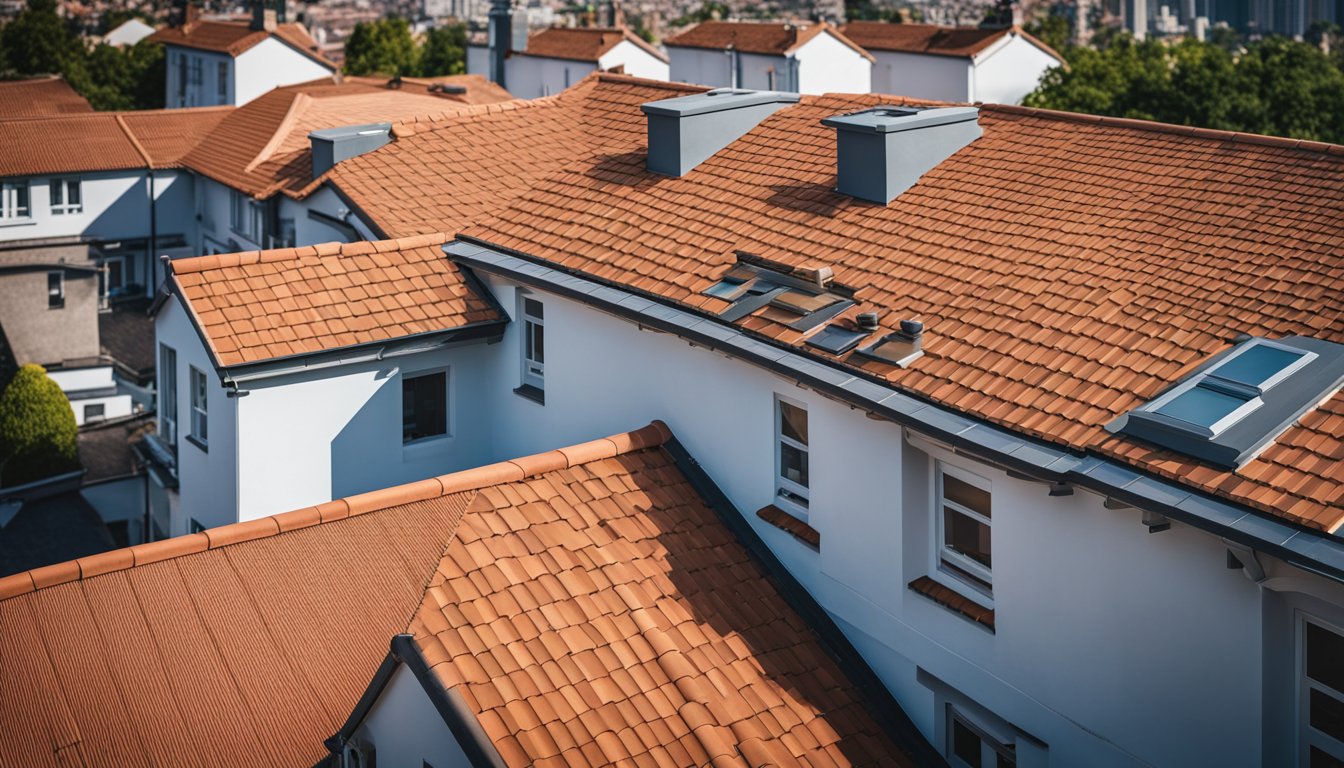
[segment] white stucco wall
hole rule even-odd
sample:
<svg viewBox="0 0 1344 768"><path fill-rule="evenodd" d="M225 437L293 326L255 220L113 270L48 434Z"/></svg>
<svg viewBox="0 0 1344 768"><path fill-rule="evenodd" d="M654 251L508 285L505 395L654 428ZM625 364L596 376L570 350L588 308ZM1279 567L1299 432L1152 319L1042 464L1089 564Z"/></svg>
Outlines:
<svg viewBox="0 0 1344 768"><path fill-rule="evenodd" d="M506 60L506 88L514 97L530 99L553 95L566 89L597 69L596 63L549 58L526 55L513 55Z"/></svg>
<svg viewBox="0 0 1344 768"><path fill-rule="evenodd" d="M872 76L872 92L918 98L962 102L972 101L972 85L971 60L962 57L937 56L881 51L872 51L876 60Z"/></svg>
<svg viewBox="0 0 1344 768"><path fill-rule="evenodd" d="M425 762L435 768L471 768L471 763L420 684L405 664L399 664L384 690L353 735L353 739L374 745L378 765L397 766L418 766Z"/></svg>
<svg viewBox="0 0 1344 768"><path fill-rule="evenodd" d="M669 78L674 81L714 87L729 87L733 85L733 57L724 51L682 47L667 47L670 63Z"/></svg>
<svg viewBox="0 0 1344 768"><path fill-rule="evenodd" d="M1027 40L1017 35L1011 35L1001 44L982 53L976 57L972 76L974 100L988 103L1019 104L1026 95L1035 89L1046 72L1060 65L1058 61Z"/></svg>
<svg viewBox="0 0 1344 768"><path fill-rule="evenodd" d="M270 37L234 58L233 104L240 106L277 87L330 77L332 70L274 38Z"/></svg>
<svg viewBox="0 0 1344 768"><path fill-rule="evenodd" d="M842 93L867 93L871 91L872 79L872 63L865 57L830 34L825 33L817 36L795 51L794 55L798 62L797 69L799 78L798 91L805 94Z"/></svg>
<svg viewBox="0 0 1344 768"><path fill-rule="evenodd" d="M669 80L669 65L632 42L623 41L599 58L598 67L604 70L609 70L619 66L624 66L624 74L650 79L664 81Z"/></svg>
<svg viewBox="0 0 1344 768"><path fill-rule="evenodd" d="M294 200L287 197L280 197L280 214L282 218L290 218L295 222L296 245L309 245L328 242L350 242L360 239L357 232L348 226L337 226L329 220L310 216L310 210L338 220L343 219L350 210L330 187L324 185L302 200Z"/></svg>
<svg viewBox="0 0 1344 768"><path fill-rule="evenodd" d="M488 78L489 76L489 50L487 46L469 45L466 51L466 72L469 74L479 74Z"/></svg>
<svg viewBox="0 0 1344 768"><path fill-rule="evenodd" d="M145 541L145 523L147 480L145 474L116 479L111 479L82 486L79 493L97 512L102 520L107 523L126 522L128 544L133 545Z"/></svg>

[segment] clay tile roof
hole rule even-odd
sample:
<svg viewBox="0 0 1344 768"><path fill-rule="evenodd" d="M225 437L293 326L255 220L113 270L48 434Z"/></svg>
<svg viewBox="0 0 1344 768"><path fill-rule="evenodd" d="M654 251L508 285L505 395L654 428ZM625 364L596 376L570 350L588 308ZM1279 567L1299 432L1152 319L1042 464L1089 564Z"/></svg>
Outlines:
<svg viewBox="0 0 1344 768"><path fill-rule="evenodd" d="M597 74L553 97L485 106L397 127L397 141L376 151L341 163L326 176L387 236L401 236L433 231L454 233L485 214L499 208L572 160L605 157L613 162L642 151L647 131L639 103L704 91L702 87L645 80L619 75Z"/></svg>
<svg viewBox="0 0 1344 768"><path fill-rule="evenodd" d="M28 176L50 173L72 173L146 168L147 164L157 168L178 167L183 155L203 133L213 128L232 107L203 108L116 113L105 112L8 120L0 120L0 143L9 149L0 155L0 176ZM69 151L78 146L79 152Z"/></svg>
<svg viewBox="0 0 1344 768"><path fill-rule="evenodd" d="M894 765L912 764L859 692L755 559L698 495L664 446L668 429L657 423L635 432L194 534L96 555L0 579L0 748L13 765L208 764L227 754L270 765L314 765L326 756L322 741L340 727L386 654L389 639L409 626L442 685L456 687L510 766L521 766L554 756L573 766L633 763L743 765ZM527 589L539 567L543 590ZM481 618L473 633L464 615Z"/></svg>
<svg viewBox="0 0 1344 768"><path fill-rule="evenodd" d="M462 234L693 308L723 306L700 294L734 264L739 249L797 267L832 264L837 282L857 288L856 300L890 320L918 317L926 323L924 356L903 370L852 355L829 361L887 379L891 384L966 414L1073 451L1102 453L1190 487L1302 525L1333 532L1344 523L1344 394L1307 414L1255 460L1233 473L1106 433L1104 425L1163 390L1242 333L1274 337L1298 334L1344 343L1344 263L1338 256L1344 241L1344 147L997 105L980 109L984 136L949 158L884 208L835 193L835 132L819 124L823 117L901 100L879 95L804 97L681 178L653 177L641 152L577 163L546 178L503 210ZM743 329L804 349L802 334L764 311L738 321ZM555 237L555 221L565 221L564 238Z"/></svg>
<svg viewBox="0 0 1344 768"><path fill-rule="evenodd" d="M667 62L666 56L625 27L615 28L564 28L558 27L543 30L529 36L526 52L516 52L524 55L591 62L596 63L601 57L624 41L629 41L662 61Z"/></svg>
<svg viewBox="0 0 1344 768"><path fill-rule="evenodd" d="M309 132L320 129L380 122L395 122L439 116L464 110L479 102L492 103L512 98L504 90L475 76L404 82L400 87L390 87L386 79L352 78L337 82L327 79L277 88L236 109L200 140L183 158L184 165L221 183L260 199L281 192L296 195L313 188ZM466 87L468 94L445 94L430 92L430 85L439 82Z"/></svg>
<svg viewBox="0 0 1344 768"><path fill-rule="evenodd" d="M1019 28L1006 28L948 27L925 24L898 24L860 21L846 24L840 27L844 34L860 46L872 50L972 58L1007 35L1015 35L1025 38L1061 62L1063 58L1047 45Z"/></svg>
<svg viewBox="0 0 1344 768"><path fill-rule="evenodd" d="M269 37L274 37L317 62L334 70L339 67L319 53L317 44L302 26L296 23L278 25L273 32L252 29L248 21L226 21L209 20L196 22L186 26L161 28L148 37L148 41L226 54L235 57L258 45Z"/></svg>
<svg viewBox="0 0 1344 768"><path fill-rule="evenodd" d="M136 111L120 113L124 122L140 146L150 157L155 167L178 167L187 153L235 109L230 106L207 107Z"/></svg>
<svg viewBox="0 0 1344 768"><path fill-rule="evenodd" d="M441 247L447 238L440 233L373 243L335 244L183 259L171 262L173 283L219 365L227 367L493 322L503 319L494 303L470 289L460 269L446 258Z"/></svg>
<svg viewBox="0 0 1344 768"><path fill-rule="evenodd" d="M22 80L0 81L0 120L22 117L86 113L94 111L86 99L80 95L59 75L45 77Z"/></svg>
<svg viewBox="0 0 1344 768"><path fill-rule="evenodd" d="M872 56L835 27L825 22L751 22L705 21L679 34L664 40L664 46L715 49L733 49L741 52L770 55L786 55L825 31L872 61Z"/></svg>

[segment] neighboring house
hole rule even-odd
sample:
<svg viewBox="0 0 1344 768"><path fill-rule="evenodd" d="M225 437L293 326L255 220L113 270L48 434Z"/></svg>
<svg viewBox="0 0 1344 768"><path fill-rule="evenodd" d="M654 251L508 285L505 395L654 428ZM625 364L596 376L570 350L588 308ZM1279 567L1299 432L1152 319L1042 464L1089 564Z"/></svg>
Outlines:
<svg viewBox="0 0 1344 768"><path fill-rule="evenodd" d="M670 59L670 78L675 81L709 86L769 90L815 94L832 92L867 93L871 90L873 57L827 22L769 23L706 21L663 41Z"/></svg>
<svg viewBox="0 0 1344 768"><path fill-rule="evenodd" d="M758 538L826 612L929 741L951 761L1030 765L1311 765L1311 754L1343 757L1324 717L1341 703L1329 661L1344 650L1344 510L1338 458L1344 454L1344 332L1335 320L1341 162L1337 147L1005 106L930 109L891 97L721 93L598 74L558 98L452 114L340 165L322 182L386 241L179 260L155 323L176 362L162 367L161 431L177 430L180 489L173 532L222 520L252 521L146 552L187 552L380 504L329 500L396 481L562 446L656 417L665 420L732 509L731 525ZM500 490L472 533L484 539L523 524L531 497ZM471 610L493 571L429 592L437 608ZM341 737L378 739L379 705L361 708ZM587 490L625 488L619 459ZM400 675L396 655L368 697L378 702ZM442 478L411 486L399 500L444 493ZM555 754L519 738L517 765ZM29 577L37 585L87 572L70 566ZM610 535L633 547L643 534L614 523ZM464 625L427 611L436 636ZM317 507L270 521L254 518L303 504ZM429 666L459 658L440 641ZM1142 212L1132 210L1135 178L1145 185ZM712 543L697 562L716 563Z"/></svg>
<svg viewBox="0 0 1344 768"><path fill-rule="evenodd" d="M0 576L25 573L34 569L106 552L125 545L116 541L94 507L81 494L82 471L75 471L18 487L5 488L0 493Z"/></svg>
<svg viewBox="0 0 1344 768"><path fill-rule="evenodd" d="M535 98L553 95L570 87L595 71L614 72L655 80L667 80L669 76L668 60L665 55L627 28L567 28L557 27L540 31L525 37L525 48L510 50L505 63L505 78L502 85L519 98ZM489 75L489 48L482 46L470 46L468 58L469 73Z"/></svg>
<svg viewBox="0 0 1344 768"><path fill-rule="evenodd" d="M222 105L240 106L279 86L302 83L330 76L338 71L338 67L319 53L317 44L300 23L286 23L261 0L252 0L253 16L250 22L200 20L194 16L195 6L188 6L189 17L182 26L161 29L146 39L164 44L166 52L165 104L170 108Z"/></svg>
<svg viewBox="0 0 1344 768"><path fill-rule="evenodd" d="M5 618L5 682L26 695L0 697L0 721L30 725L0 729L0 747L16 765L46 765L76 750L79 760L96 765L209 763L219 758L222 737L231 761L271 765L464 766L775 765L925 766L940 760L844 634L780 564L682 445L658 422L638 431L179 538L120 550L0 579L0 612ZM66 731L40 727L59 718Z"/></svg>
<svg viewBox="0 0 1344 768"><path fill-rule="evenodd" d="M841 27L844 34L874 55L872 91L940 101L1016 104L1037 87L1042 78L1050 69L1068 65L1057 52L1019 27L997 28L963 28L921 24L894 24L879 22L854 22Z"/></svg>
<svg viewBox="0 0 1344 768"><path fill-rule="evenodd" d="M162 538L162 534L155 536L148 528L151 524L148 512L149 483L145 461L140 456L140 444L146 434L153 431L156 421L155 414L151 411L123 418L106 420L81 429L78 438L79 460L85 471L79 493L96 512L118 546L123 547ZM53 558L48 564L61 561Z"/></svg>
<svg viewBox="0 0 1344 768"><path fill-rule="evenodd" d="M80 95L58 74L39 78L0 81L0 119L90 113L94 111L86 99Z"/></svg>
<svg viewBox="0 0 1344 768"><path fill-rule="evenodd" d="M124 22L106 34L103 39L106 44L119 47L133 45L154 34L155 28L135 17Z"/></svg>

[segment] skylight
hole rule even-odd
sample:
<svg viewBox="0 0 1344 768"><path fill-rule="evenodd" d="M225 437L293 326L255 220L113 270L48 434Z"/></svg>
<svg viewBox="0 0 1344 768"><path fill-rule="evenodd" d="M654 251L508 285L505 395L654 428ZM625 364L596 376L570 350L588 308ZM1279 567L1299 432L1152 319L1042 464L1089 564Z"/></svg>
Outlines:
<svg viewBox="0 0 1344 768"><path fill-rule="evenodd" d="M1239 467L1254 456L1305 413L1344 384L1344 345L1303 337L1292 337L1279 340L1251 338L1209 361L1159 397L1135 409L1106 427L1110 430L1132 436L1229 468Z"/></svg>

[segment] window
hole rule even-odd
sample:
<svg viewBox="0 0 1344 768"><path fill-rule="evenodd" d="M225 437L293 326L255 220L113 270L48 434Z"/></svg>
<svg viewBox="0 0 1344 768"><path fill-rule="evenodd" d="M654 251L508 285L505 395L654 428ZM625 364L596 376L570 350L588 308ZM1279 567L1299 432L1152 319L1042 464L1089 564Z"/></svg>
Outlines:
<svg viewBox="0 0 1344 768"><path fill-rule="evenodd" d="M30 204L29 185L26 181L0 183L0 219L12 219L25 218L30 215Z"/></svg>
<svg viewBox="0 0 1344 768"><path fill-rule="evenodd" d="M190 81L193 86L201 86L203 82L203 62L201 58L197 57L192 57L190 64Z"/></svg>
<svg viewBox="0 0 1344 768"><path fill-rule="evenodd" d="M87 404L83 406L83 419L85 423L103 419L105 415L105 405L100 403L98 404Z"/></svg>
<svg viewBox="0 0 1344 768"><path fill-rule="evenodd" d="M173 348L160 344L158 376L160 385L159 398L161 438L175 453L177 444L177 431L176 426L178 418L177 402L176 363L176 354Z"/></svg>
<svg viewBox="0 0 1344 768"><path fill-rule="evenodd" d="M200 533L206 530L206 527L193 518L189 518L189 533L193 534Z"/></svg>
<svg viewBox="0 0 1344 768"><path fill-rule="evenodd" d="M938 462L937 471L936 547L939 569L986 594L990 592L992 583L991 510L990 481L955 467Z"/></svg>
<svg viewBox="0 0 1344 768"><path fill-rule="evenodd" d="M190 367L191 437L203 446L208 445L208 419L207 380L205 374L194 367Z"/></svg>
<svg viewBox="0 0 1344 768"><path fill-rule="evenodd" d="M1344 764L1344 635L1315 620L1304 617L1299 624L1302 629L1301 672L1299 683L1299 707L1301 764L1314 768Z"/></svg>
<svg viewBox="0 0 1344 768"><path fill-rule="evenodd" d="M75 179L50 179L49 186L51 211L53 215L60 215L73 214L83 212L80 185L80 179Z"/></svg>
<svg viewBox="0 0 1344 768"><path fill-rule="evenodd" d="M809 503L808 415L805 407L800 404L776 398L776 440L777 500L784 502L789 511L797 513L805 519Z"/></svg>
<svg viewBox="0 0 1344 768"><path fill-rule="evenodd" d="M185 106L186 98L186 91L188 75L187 70L187 55L179 53L177 58L178 70L177 82L178 100L178 106Z"/></svg>
<svg viewBox="0 0 1344 768"><path fill-rule="evenodd" d="M260 203L237 191L231 191L231 227L234 232L257 243L263 230L263 210Z"/></svg>
<svg viewBox="0 0 1344 768"><path fill-rule="evenodd" d="M404 376L402 380L402 416L403 442L407 443L448 434L448 384L446 372L440 371L416 376Z"/></svg>
<svg viewBox="0 0 1344 768"><path fill-rule="evenodd" d="M535 299L524 297L521 304L522 329L523 333L522 356L522 382L524 390L529 388L539 394L544 390L545 349L544 334L544 308L542 302Z"/></svg>
<svg viewBox="0 0 1344 768"><path fill-rule="evenodd" d="M47 272L47 281L48 303L48 308L63 308L65 299L64 288L64 273L59 271Z"/></svg>
<svg viewBox="0 0 1344 768"><path fill-rule="evenodd" d="M227 100L228 88L228 62L224 61L219 61L217 68L217 88L218 96L221 102Z"/></svg>
<svg viewBox="0 0 1344 768"><path fill-rule="evenodd" d="M947 753L950 764L957 768L1009 768L1017 764L1014 745L1002 743L973 723L962 713L948 704Z"/></svg>

